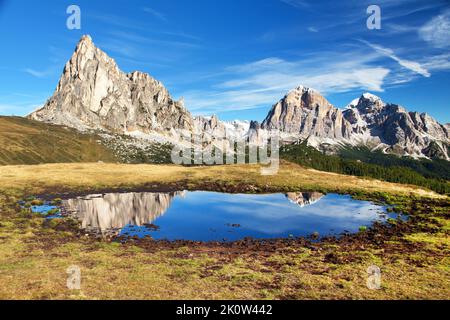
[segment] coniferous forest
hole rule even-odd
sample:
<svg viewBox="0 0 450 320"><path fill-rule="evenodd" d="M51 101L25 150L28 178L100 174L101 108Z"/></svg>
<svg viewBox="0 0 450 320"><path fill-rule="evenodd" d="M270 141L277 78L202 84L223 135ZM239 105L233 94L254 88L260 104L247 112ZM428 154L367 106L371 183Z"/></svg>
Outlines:
<svg viewBox="0 0 450 320"><path fill-rule="evenodd" d="M357 148L346 148L340 151L339 155L328 155L306 145L306 143L290 145L283 146L280 153L281 158L304 166L319 170L364 177L368 177L398 183L412 184L428 188L442 194L450 194L450 162L443 160L418 160L406 157L400 157L393 155L388 155L381 152L372 152L368 149L363 147Z"/></svg>

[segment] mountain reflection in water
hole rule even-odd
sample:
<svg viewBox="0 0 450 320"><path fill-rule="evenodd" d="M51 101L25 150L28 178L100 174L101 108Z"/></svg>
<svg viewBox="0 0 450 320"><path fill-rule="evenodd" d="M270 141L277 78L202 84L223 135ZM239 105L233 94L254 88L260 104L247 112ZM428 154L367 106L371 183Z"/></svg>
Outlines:
<svg viewBox="0 0 450 320"><path fill-rule="evenodd" d="M77 217L81 220L81 225L83 229L104 231L116 229L120 229L128 225L142 226L151 223L166 212L175 196L184 196L186 192L159 193L113 193L102 195L91 195L63 201L63 205L67 211L76 213Z"/></svg>
<svg viewBox="0 0 450 320"><path fill-rule="evenodd" d="M296 193L287 193L286 196L290 201L302 207L309 205L311 205L315 203L324 197L324 194L317 192L298 192Z"/></svg>
<svg viewBox="0 0 450 320"><path fill-rule="evenodd" d="M92 195L63 201L63 206L66 211L79 219L84 230L98 234L145 237L150 236L155 239L207 241L238 240L246 237L261 238L284 238L292 236L306 236L317 232L322 236L347 232L357 232L361 226L369 226L375 221L383 221L390 217L385 208L366 201L355 200L348 196L333 194L324 195L318 192L301 192L282 194L228 194L202 191L190 192L183 191L167 193L115 193L99 195Z"/></svg>

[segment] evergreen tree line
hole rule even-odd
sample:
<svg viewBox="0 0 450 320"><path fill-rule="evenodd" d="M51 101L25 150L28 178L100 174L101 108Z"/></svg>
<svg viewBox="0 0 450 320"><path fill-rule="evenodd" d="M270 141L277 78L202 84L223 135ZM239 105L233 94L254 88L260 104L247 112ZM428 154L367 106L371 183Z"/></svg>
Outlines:
<svg viewBox="0 0 450 320"><path fill-rule="evenodd" d="M422 161L376 153L371 155L369 150L364 148L356 149L347 149L343 150L340 156L327 155L313 148L306 145L306 143L282 146L280 153L282 159L318 170L364 177L368 177L395 183L412 184L428 188L442 194L450 194L450 184L449 180L450 170L450 166L448 162L444 160Z"/></svg>

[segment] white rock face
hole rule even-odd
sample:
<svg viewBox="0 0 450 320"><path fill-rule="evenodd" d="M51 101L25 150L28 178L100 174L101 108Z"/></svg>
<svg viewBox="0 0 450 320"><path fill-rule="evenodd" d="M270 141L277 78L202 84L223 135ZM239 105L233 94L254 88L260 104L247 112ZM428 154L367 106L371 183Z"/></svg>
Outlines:
<svg viewBox="0 0 450 320"><path fill-rule="evenodd" d="M448 124L443 126L426 113L409 112L404 108L398 105L385 103L378 97L369 93L365 93L358 99L353 100L343 111L332 105L316 91L302 86L290 92L274 106L260 127L252 135L260 135L262 131L268 131L279 130L283 139L287 141L306 140L308 144L319 149L329 149L331 144L337 150L340 146L347 145L356 146L363 145L390 153L420 157L449 159L450 133ZM254 127L258 127L257 123Z"/></svg>
<svg viewBox="0 0 450 320"><path fill-rule="evenodd" d="M390 152L408 155L415 157L437 157L449 160L448 147L450 143L450 131L426 113L409 112L404 108L398 105L385 103L379 98L373 95L368 94L364 94L355 106L351 107L344 111L344 116L352 125L353 130L352 134L358 141L358 137L367 142L377 143L383 147L385 151Z"/></svg>
<svg viewBox="0 0 450 320"><path fill-rule="evenodd" d="M262 129L273 130L279 130L286 133L294 134L302 139L306 139L312 136L335 139L349 138L351 131L351 125L344 119L342 111L333 106L322 96L317 91L301 86L291 91L281 100L275 104L262 124Z"/></svg>
<svg viewBox="0 0 450 320"><path fill-rule="evenodd" d="M128 74L121 72L115 61L95 46L90 36L83 36L78 44L72 57L67 63L55 92L43 107L30 115L32 119L76 128L80 130L97 129L118 133L124 133L136 131L147 133L153 132L168 133L173 129L193 130L193 120L191 115L185 108L181 101L174 101L165 87L159 82L147 74L138 71Z"/></svg>
<svg viewBox="0 0 450 320"><path fill-rule="evenodd" d="M189 111L184 107L183 101L174 101L162 83L154 79L149 75L138 71L126 74L121 71L113 59L96 47L89 36L83 36L77 46L73 55L66 65L57 87L53 95L42 108L29 115L30 119L71 127L81 131L90 130L99 130L116 134L124 134L134 138L136 145L143 146L152 142L177 144L181 134L193 133L203 135L213 135L221 139L232 137L242 137L247 134L250 124L244 121L222 122L215 116L193 118Z"/></svg>
<svg viewBox="0 0 450 320"><path fill-rule="evenodd" d="M104 233L108 231L114 231L118 232L122 228L130 224L140 226L151 223L166 212L174 198L179 196L184 197L186 192L174 192L172 193L133 193L94 195L67 200L63 200L63 205L66 210L73 213L81 222L83 229L91 230L98 230Z"/></svg>
<svg viewBox="0 0 450 320"><path fill-rule="evenodd" d="M218 139L241 138L246 137L249 131L250 127L250 122L237 120L226 122L228 121L220 121L217 116L214 115L210 117L195 117L194 120L195 133L203 135L209 135L214 137Z"/></svg>
<svg viewBox="0 0 450 320"><path fill-rule="evenodd" d="M301 86L293 90L273 106L263 123L240 121L222 122L215 116L194 118L184 106L183 101L175 101L163 85L149 75L138 71L127 74L121 71L113 59L96 47L89 36L83 36L78 44L74 53L66 65L55 92L42 108L29 115L31 119L75 128L82 131L89 130L99 130L114 134L124 134L139 140L138 144L143 145L153 142L178 144L180 136L193 133L207 140L212 136L216 138L217 146L223 145L221 139L249 138L250 142L258 145L267 143L267 138L276 132L284 143L306 140L308 144L316 148L333 152L345 145L357 146L361 145L391 153L421 157L449 159L450 133L450 124L442 125L429 115L410 112L398 105L385 103L377 96L367 93L354 100L343 110L337 108L325 99L318 91Z"/></svg>

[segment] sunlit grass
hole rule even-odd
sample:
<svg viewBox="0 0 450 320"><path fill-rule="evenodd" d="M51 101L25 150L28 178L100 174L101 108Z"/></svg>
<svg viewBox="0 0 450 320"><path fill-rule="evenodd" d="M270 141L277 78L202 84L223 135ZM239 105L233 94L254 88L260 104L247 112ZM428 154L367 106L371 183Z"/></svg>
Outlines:
<svg viewBox="0 0 450 320"><path fill-rule="evenodd" d="M317 190L333 192L351 192L361 197L367 194L380 194L390 202L400 204L406 209L411 205L398 199L426 197L443 197L420 188L309 170L296 165L283 163L278 174L270 177L261 176L259 166L185 167L165 165L128 165L88 163L26 166L0 166L0 299L325 299L420 299L425 298L446 299L450 298L449 243L448 221L444 207L435 208L436 220L429 220L442 226L434 234L419 232L390 240L386 250L375 245L346 248L338 244L309 247L283 247L273 252L244 252L233 256L225 249L211 249L207 247L185 247L152 251L138 245L114 243L75 236L69 231L57 231L50 224L44 228L42 217L22 215L13 202L41 192L52 192L56 198L60 192L139 188L145 186L149 188L167 185L199 188L205 184L214 184L220 191L236 185L253 186L249 192L268 189L282 192L292 190ZM366 285L367 269L373 263L382 269L382 290L369 290ZM66 285L66 269L73 264L79 266L82 273L81 290L70 291ZM406 242L416 249L406 253L398 252L396 247ZM417 201L418 210L426 206Z"/></svg>

